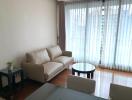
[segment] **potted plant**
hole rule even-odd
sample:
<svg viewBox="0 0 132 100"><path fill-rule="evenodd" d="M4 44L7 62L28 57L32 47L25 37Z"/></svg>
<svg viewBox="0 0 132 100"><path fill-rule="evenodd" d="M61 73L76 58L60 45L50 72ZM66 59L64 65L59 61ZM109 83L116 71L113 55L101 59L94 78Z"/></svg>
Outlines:
<svg viewBox="0 0 132 100"><path fill-rule="evenodd" d="M13 70L13 62L7 62L7 66L8 70Z"/></svg>

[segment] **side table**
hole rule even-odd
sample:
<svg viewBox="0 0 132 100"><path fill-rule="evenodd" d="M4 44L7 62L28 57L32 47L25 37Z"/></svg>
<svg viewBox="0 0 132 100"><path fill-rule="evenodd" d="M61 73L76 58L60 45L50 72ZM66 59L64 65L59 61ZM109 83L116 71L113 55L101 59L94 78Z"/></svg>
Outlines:
<svg viewBox="0 0 132 100"><path fill-rule="evenodd" d="M22 68L18 67L19 68L14 68L14 69L9 71L8 69L4 69L0 70L0 92L1 94L0 95L4 96L2 95L6 93L2 93L4 88L2 82L2 78L3 76L7 77L8 81L8 93L9 91L11 92L7 94L12 95L14 92L14 88L15 90L16 84L17 84L15 80L15 76L18 74L20 74L21 80L20 85L21 83L21 87L23 84L24 76ZM7 97L9 97L8 95Z"/></svg>

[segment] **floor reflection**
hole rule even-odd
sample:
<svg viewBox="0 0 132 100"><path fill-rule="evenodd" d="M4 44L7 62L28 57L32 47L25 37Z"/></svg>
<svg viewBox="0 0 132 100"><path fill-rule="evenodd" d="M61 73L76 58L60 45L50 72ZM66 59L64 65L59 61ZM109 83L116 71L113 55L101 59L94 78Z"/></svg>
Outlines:
<svg viewBox="0 0 132 100"><path fill-rule="evenodd" d="M113 83L126 86L131 87L132 87L132 73L124 72L117 71L105 69L97 68L95 72L94 73L94 78L92 79L96 80L96 84L95 95L100 97L108 99L109 95L110 83ZM56 85L66 86L66 83L67 77L70 73L71 75L71 70L66 70L64 71L52 80L51 83L55 84ZM80 78L81 77L87 78L87 75L85 74L80 74ZM77 75L77 74L78 73L74 74Z"/></svg>

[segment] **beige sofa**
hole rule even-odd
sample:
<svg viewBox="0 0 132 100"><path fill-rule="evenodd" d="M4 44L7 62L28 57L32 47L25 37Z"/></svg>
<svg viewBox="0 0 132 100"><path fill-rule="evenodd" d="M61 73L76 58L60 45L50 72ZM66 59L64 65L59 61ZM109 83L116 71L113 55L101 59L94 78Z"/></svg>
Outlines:
<svg viewBox="0 0 132 100"><path fill-rule="evenodd" d="M72 53L69 51L65 51L63 52L58 45L57 46L53 46L48 48L46 48L39 50L31 52L26 54L26 62L24 62L22 63L22 67L28 78L41 82L43 82L43 83L50 80L65 69L68 68L69 65L73 63Z"/></svg>

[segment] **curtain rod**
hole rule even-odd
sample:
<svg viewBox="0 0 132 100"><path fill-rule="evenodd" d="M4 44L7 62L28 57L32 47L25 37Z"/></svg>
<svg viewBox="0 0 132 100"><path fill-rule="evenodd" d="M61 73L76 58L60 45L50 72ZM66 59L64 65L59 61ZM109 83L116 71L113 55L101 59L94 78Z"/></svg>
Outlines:
<svg viewBox="0 0 132 100"><path fill-rule="evenodd" d="M86 1L101 1L99 0L57 0L57 2L80 2L83 1L81 2Z"/></svg>
<svg viewBox="0 0 132 100"><path fill-rule="evenodd" d="M73 3L77 2L75 3L86 2L90 2L99 1L103 1L101 0L57 0L57 3Z"/></svg>
<svg viewBox="0 0 132 100"><path fill-rule="evenodd" d="M106 0L61 0L57 0L57 2L63 2L67 3L78 2L87 2L96 1L100 1L105 2ZM109 1L111 0L107 0L108 1Z"/></svg>

